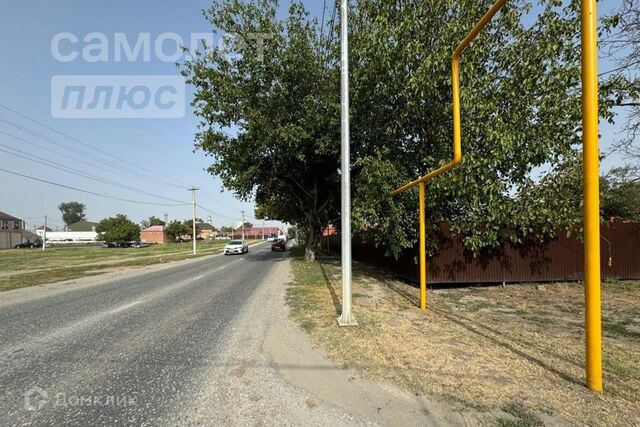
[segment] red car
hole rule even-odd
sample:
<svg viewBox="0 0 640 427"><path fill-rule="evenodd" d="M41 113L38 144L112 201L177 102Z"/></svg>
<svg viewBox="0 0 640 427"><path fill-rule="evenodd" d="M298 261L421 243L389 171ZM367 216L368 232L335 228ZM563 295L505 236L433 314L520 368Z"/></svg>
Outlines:
<svg viewBox="0 0 640 427"><path fill-rule="evenodd" d="M271 251L282 250L280 251L285 251L286 249L286 244L284 240L282 239L277 239L273 241L271 245Z"/></svg>

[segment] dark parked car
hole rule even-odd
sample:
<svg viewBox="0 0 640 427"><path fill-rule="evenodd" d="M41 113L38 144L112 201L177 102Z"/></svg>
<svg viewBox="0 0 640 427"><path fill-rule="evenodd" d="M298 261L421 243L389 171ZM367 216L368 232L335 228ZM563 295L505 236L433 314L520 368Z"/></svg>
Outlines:
<svg viewBox="0 0 640 427"><path fill-rule="evenodd" d="M34 248L39 247L42 245L30 240L26 240L28 241L18 244L17 243L14 247L15 249L26 248Z"/></svg>
<svg viewBox="0 0 640 427"><path fill-rule="evenodd" d="M271 250L274 251L278 250L285 251L286 249L286 244L285 240L281 239L276 239L272 242L271 246Z"/></svg>

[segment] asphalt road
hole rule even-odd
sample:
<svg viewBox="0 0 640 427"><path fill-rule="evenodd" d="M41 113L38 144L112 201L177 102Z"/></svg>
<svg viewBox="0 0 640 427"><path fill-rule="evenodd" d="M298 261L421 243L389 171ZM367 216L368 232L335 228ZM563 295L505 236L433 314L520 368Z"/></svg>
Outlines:
<svg viewBox="0 0 640 427"><path fill-rule="evenodd" d="M177 410L176 405L188 398L190 390L199 385L201 370L216 363L216 349L223 344L228 327L267 273L284 254L270 252L266 245L259 245L244 255L210 257L190 263L150 271L134 277L124 277L93 286L81 286L60 292L28 294L23 298L9 298L0 293L0 425L72 425L155 424Z"/></svg>

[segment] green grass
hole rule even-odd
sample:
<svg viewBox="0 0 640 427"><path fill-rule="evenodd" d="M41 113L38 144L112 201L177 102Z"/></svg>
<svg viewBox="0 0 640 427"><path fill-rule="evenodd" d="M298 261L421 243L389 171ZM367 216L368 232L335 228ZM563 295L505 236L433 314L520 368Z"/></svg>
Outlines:
<svg viewBox="0 0 640 427"><path fill-rule="evenodd" d="M152 245L147 248L114 248L92 247L75 247L71 248L59 247L48 248L44 251L36 249L8 250L0 251L0 271L5 272L39 269L62 267L79 264L114 260L129 259L133 257L140 258L153 256L172 255L179 253L189 253L191 249L191 243L177 243L179 244ZM224 245L225 241L214 241L212 242L198 242L198 249L202 251L220 250Z"/></svg>
<svg viewBox="0 0 640 427"><path fill-rule="evenodd" d="M617 322L604 318L602 324L602 328L604 332L610 335L615 335L624 337L629 338L636 339L640 338L640 333L629 329L626 327L629 323L628 321L622 322Z"/></svg>
<svg viewBox="0 0 640 427"><path fill-rule="evenodd" d="M441 394L440 399L459 410L463 410L472 409L479 412L486 412L490 410L488 406L481 404L454 394L446 393L442 395Z"/></svg>
<svg viewBox="0 0 640 427"><path fill-rule="evenodd" d="M522 404L513 402L506 405L501 409L512 417L501 417L496 419L496 425L503 427L534 427L543 426L544 424L536 414L526 409Z"/></svg>
<svg viewBox="0 0 640 427"><path fill-rule="evenodd" d="M131 267L139 267L193 258L191 243L176 243L178 244L153 245L147 248L106 248L100 247L48 248L44 251L36 249L24 250L8 250L0 251L0 272L4 273L0 278L0 291L8 290L48 283L72 280L81 277L100 274L106 270L110 270ZM221 253L226 241L213 241L211 242L197 242L198 253L195 257Z"/></svg>

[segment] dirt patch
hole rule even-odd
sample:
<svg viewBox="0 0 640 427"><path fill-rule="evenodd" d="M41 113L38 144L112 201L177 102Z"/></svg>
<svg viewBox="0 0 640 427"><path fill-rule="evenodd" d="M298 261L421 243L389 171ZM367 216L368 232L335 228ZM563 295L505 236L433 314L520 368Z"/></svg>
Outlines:
<svg viewBox="0 0 640 427"><path fill-rule="evenodd" d="M318 344L325 348L333 359L347 367L355 367L372 378L390 380L420 394L437 397L459 407L460 411L485 412L487 424L502 425L584 424L595 425L640 425L640 337L637 330L639 323L640 282L604 283L603 288L603 337L605 393L594 394L584 386L583 286L579 284L512 285L504 287L475 287L429 291L428 310L425 314L417 308L418 290L376 269L354 264L354 310L359 326L355 328L338 328L336 320L340 307L340 270L335 260L324 259L314 263L293 260L296 285L289 288L287 299L293 316Z"/></svg>

